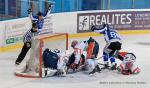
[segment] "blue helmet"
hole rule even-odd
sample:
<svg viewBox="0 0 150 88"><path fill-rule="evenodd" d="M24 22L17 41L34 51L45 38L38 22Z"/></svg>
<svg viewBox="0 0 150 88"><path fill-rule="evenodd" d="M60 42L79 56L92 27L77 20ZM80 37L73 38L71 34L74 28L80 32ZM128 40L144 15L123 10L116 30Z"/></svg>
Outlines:
<svg viewBox="0 0 150 88"><path fill-rule="evenodd" d="M38 12L37 15L38 16L43 16L43 13L42 12Z"/></svg>

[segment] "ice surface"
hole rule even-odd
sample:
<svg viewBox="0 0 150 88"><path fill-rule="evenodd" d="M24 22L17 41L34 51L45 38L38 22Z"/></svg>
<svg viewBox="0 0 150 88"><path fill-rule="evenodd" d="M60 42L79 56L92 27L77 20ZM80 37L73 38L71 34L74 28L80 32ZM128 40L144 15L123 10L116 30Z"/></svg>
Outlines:
<svg viewBox="0 0 150 88"><path fill-rule="evenodd" d="M105 70L100 73L101 74L97 74L94 76L89 76L84 72L80 72L73 74L67 75L67 77L59 77L39 78L23 78L17 77L14 75L14 71L16 68L14 64L15 61L20 51L20 49L8 52L6 52L0 53L0 88L149 88L150 84L150 39L150 35L124 35L123 37L122 35L123 41L122 51L127 51L135 53L135 54L137 57L136 63L138 64L141 69L141 73L137 75L133 75L127 76L116 73L116 71L111 71ZM105 42L102 35L98 37L94 37L99 43L100 44L100 48L99 57L102 56L102 51L105 44ZM85 38L73 38L76 40L85 40L89 38L87 37L83 37ZM29 57L29 54L28 54L22 64L23 66ZM73 39L69 39L69 44L70 44Z"/></svg>

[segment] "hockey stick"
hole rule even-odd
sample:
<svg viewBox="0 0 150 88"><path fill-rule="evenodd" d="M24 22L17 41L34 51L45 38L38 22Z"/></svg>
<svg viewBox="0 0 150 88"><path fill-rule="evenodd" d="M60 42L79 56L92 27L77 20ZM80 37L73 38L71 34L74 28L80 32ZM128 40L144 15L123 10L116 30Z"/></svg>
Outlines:
<svg viewBox="0 0 150 88"><path fill-rule="evenodd" d="M104 57L105 56L100 56L102 57L99 57L95 60L98 60Z"/></svg>

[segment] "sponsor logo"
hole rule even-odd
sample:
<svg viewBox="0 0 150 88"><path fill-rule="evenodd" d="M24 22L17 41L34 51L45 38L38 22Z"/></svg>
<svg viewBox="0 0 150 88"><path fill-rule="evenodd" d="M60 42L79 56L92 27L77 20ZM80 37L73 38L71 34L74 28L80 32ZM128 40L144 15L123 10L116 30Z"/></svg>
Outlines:
<svg viewBox="0 0 150 88"><path fill-rule="evenodd" d="M150 16L150 12L146 11L144 13L144 11L139 12L133 11L134 12L130 11L130 12L125 11L123 12L103 12L87 13L79 13L77 16L77 33L88 32L90 31L90 27L93 25L98 26L96 27L101 27L102 25L102 24L106 23L110 25L111 27L116 29L118 30L122 30L126 29L124 30L137 29L146 29L150 28L149 23L150 25L150 20L149 22Z"/></svg>

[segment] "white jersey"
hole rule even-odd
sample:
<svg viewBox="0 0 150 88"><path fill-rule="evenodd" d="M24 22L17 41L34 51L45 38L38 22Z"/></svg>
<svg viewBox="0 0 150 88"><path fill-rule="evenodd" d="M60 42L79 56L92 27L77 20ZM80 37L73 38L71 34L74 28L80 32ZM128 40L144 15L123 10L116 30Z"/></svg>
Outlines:
<svg viewBox="0 0 150 88"><path fill-rule="evenodd" d="M82 50L80 51L86 51L86 49L88 45L86 42L83 41L79 43L74 47L80 49Z"/></svg>
<svg viewBox="0 0 150 88"><path fill-rule="evenodd" d="M82 41L83 42L78 43L75 47L74 49L75 59L74 63L78 64L80 60L81 56L81 54L86 54L86 51L87 43Z"/></svg>

